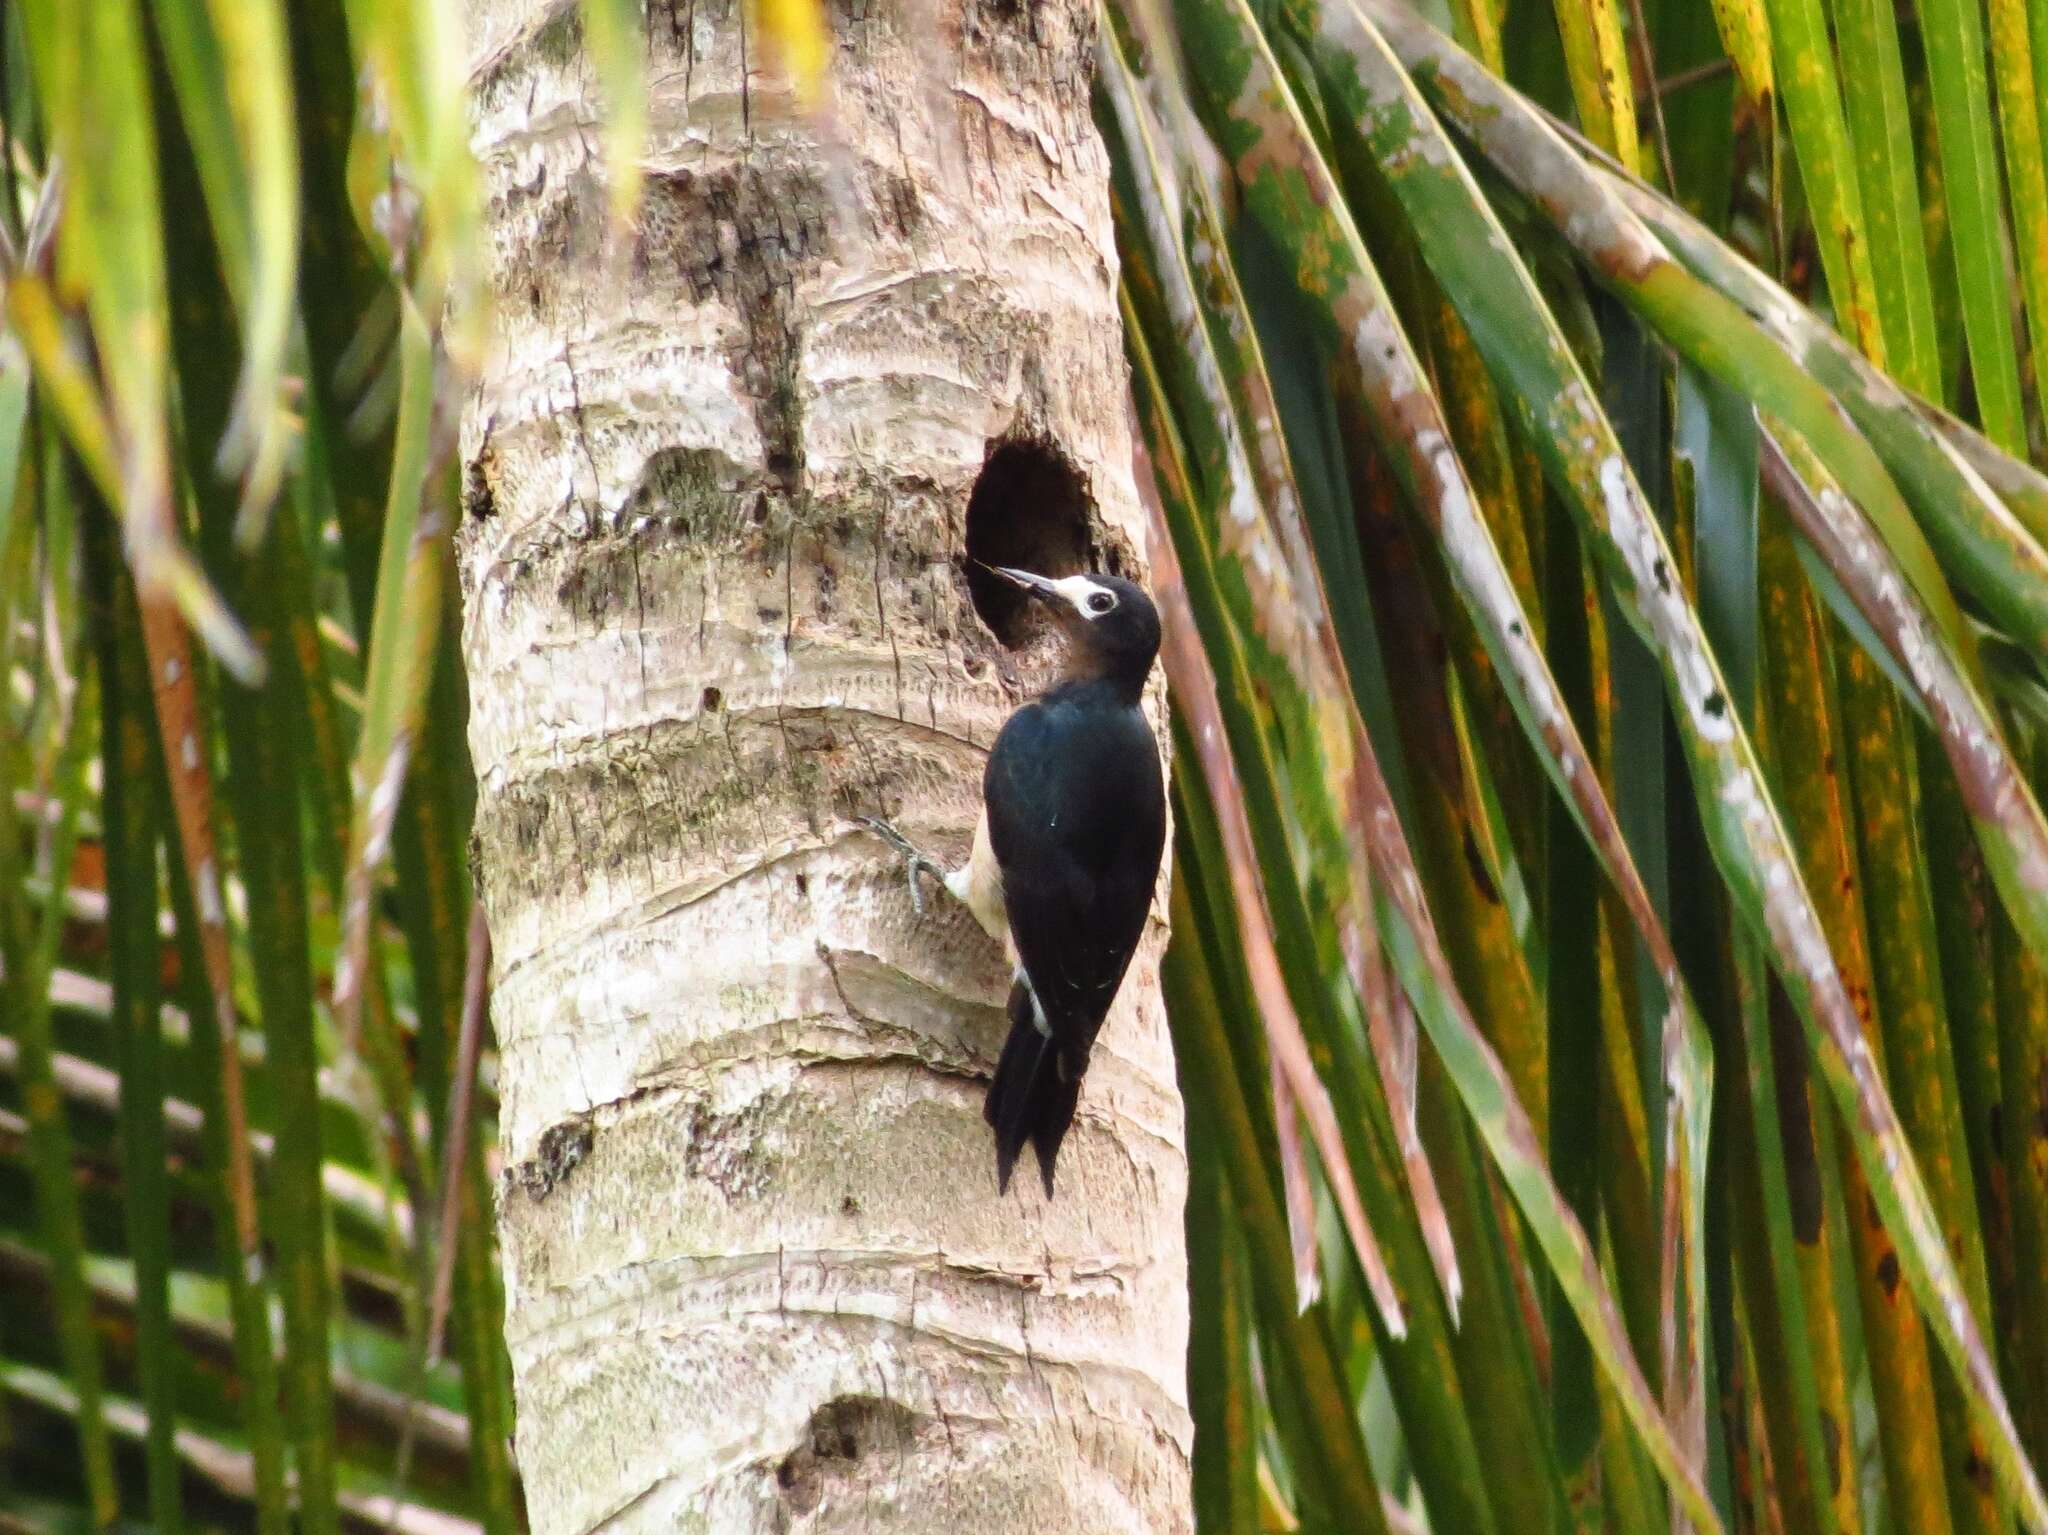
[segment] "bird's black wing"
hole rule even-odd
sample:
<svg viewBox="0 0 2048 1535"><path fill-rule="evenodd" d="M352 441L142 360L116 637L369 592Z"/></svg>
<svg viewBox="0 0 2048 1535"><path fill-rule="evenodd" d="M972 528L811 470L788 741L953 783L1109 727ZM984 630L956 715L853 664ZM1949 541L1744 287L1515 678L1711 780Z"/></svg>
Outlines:
<svg viewBox="0 0 2048 1535"><path fill-rule="evenodd" d="M1001 732L989 759L983 783L991 846L1001 870L1006 911L1017 952L1055 1039L1076 1081L1143 931L1164 843L1164 797L1156 742L1137 709L1089 707L1054 694L1018 711Z"/></svg>

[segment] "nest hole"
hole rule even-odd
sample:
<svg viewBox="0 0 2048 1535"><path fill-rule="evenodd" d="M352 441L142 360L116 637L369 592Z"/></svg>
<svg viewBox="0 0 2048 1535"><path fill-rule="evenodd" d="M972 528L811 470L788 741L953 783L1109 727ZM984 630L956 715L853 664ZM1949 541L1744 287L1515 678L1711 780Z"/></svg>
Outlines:
<svg viewBox="0 0 2048 1535"><path fill-rule="evenodd" d="M966 521L967 587L977 615L1003 647L1016 650L1040 635L1046 622L1024 593L982 567L989 565L1014 567L1057 578L1092 568L1094 506L1084 476L1055 444L1042 439L1011 439L998 444L990 451L970 497Z"/></svg>

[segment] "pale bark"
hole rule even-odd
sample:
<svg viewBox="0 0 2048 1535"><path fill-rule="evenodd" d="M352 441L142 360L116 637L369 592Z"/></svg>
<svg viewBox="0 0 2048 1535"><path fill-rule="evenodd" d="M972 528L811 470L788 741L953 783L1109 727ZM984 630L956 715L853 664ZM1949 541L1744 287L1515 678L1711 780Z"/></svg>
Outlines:
<svg viewBox="0 0 2048 1535"><path fill-rule="evenodd" d="M978 475L977 550L1142 573L1103 153L1087 113L1094 12L1085 0L833 6L840 147L825 152L759 64L743 104L737 10L725 0L652 0L652 131L638 241L608 255L598 112L569 3L472 0L473 75L496 305L492 360L464 422L467 515L460 543L481 875L494 940L505 1178L499 1200L521 1468L540 1535L596 1529L1119 1532L1188 1530L1182 1121L1159 999L1156 920L1100 1040L1050 1205L1026 1176L1001 1200L980 1101L1003 1031L1004 960L966 912L930 887L920 922L894 859L850 818L880 814L951 859L965 855L985 748L1008 711L1045 677L1044 650L1002 651L970 605L962 555Z"/></svg>

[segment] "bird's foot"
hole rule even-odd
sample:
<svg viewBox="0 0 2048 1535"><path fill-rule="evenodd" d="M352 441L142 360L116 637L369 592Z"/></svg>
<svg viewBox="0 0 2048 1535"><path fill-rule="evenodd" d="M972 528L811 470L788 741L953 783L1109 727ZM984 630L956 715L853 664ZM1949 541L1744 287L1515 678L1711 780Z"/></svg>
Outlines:
<svg viewBox="0 0 2048 1535"><path fill-rule="evenodd" d="M927 873L943 885L948 871L890 824L876 817L858 816L856 822L870 830L899 853L904 858L906 879L915 911L921 918L925 913L924 900L918 878L920 872Z"/></svg>

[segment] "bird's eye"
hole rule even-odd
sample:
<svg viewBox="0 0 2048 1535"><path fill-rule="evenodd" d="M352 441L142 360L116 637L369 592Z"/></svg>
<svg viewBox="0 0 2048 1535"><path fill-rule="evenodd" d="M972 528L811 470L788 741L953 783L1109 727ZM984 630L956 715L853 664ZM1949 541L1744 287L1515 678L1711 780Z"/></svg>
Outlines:
<svg viewBox="0 0 2048 1535"><path fill-rule="evenodd" d="M1095 614L1103 614L1113 610L1117 601L1112 593L1097 591L1089 596L1087 603L1088 610Z"/></svg>

